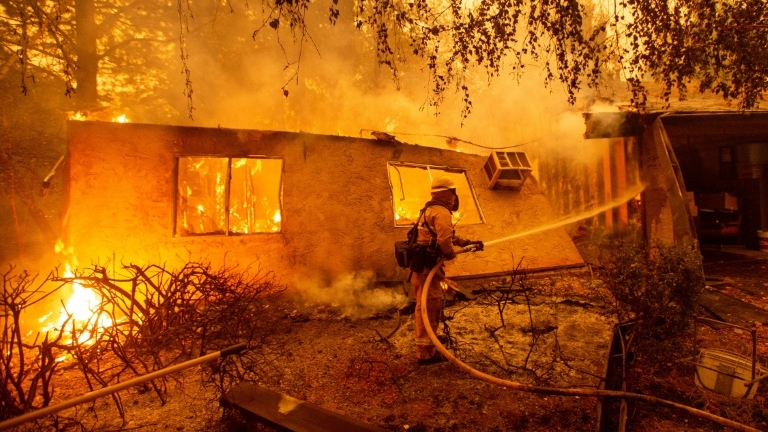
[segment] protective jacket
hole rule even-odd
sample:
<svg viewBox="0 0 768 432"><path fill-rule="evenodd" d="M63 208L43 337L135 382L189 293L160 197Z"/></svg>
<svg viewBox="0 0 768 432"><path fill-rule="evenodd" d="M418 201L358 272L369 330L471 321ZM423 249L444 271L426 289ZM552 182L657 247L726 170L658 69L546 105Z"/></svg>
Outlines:
<svg viewBox="0 0 768 432"><path fill-rule="evenodd" d="M466 246L472 243L471 241L456 235L452 221L452 213L449 209L451 203L445 200L441 200L439 196L433 196L433 199L427 203L424 213L417 223L418 232L417 243L425 245L433 244L442 251L442 256L447 260L455 259L454 245L459 246ZM428 273L432 268L425 268L422 273Z"/></svg>
<svg viewBox="0 0 768 432"><path fill-rule="evenodd" d="M431 245L440 249L445 260L452 260L456 255L453 246L467 246L473 242L455 235L450 210L455 204L454 192L449 190L432 192L432 200L428 202L423 213L417 222L417 233L416 242L423 245ZM425 286L428 273L433 269L425 266L420 273L413 272L410 279L413 286L416 300L415 319L415 335L416 357L420 360L427 361L434 358L436 352L425 326L421 307L423 289L427 290L426 301L427 319L432 330L437 332L442 312L443 291L441 283L445 276L444 268L442 264L435 274L429 286Z"/></svg>

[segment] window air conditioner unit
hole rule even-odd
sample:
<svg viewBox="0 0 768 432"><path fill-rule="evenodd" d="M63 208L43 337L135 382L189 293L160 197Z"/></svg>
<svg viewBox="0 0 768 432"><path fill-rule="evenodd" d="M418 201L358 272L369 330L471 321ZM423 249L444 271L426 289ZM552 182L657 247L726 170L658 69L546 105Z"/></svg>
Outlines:
<svg viewBox="0 0 768 432"><path fill-rule="evenodd" d="M524 152L493 152L489 157L484 167L485 172L488 180L490 189L508 189L519 190L522 186L532 170L529 160Z"/></svg>

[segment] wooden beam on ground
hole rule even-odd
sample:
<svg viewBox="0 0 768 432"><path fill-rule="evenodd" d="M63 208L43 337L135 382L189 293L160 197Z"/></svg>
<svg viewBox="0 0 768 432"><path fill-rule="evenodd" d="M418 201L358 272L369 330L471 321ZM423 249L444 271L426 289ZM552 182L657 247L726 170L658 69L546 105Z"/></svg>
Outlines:
<svg viewBox="0 0 768 432"><path fill-rule="evenodd" d="M246 417L278 429L299 432L382 432L386 430L300 400L278 392L267 389L256 384L243 382L238 384L221 398L221 405L226 408L236 409Z"/></svg>

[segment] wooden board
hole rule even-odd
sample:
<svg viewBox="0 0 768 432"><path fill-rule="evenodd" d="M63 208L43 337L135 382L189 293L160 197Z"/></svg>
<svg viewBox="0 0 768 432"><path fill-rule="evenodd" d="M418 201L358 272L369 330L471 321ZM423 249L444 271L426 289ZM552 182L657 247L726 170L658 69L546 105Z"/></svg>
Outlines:
<svg viewBox="0 0 768 432"><path fill-rule="evenodd" d="M253 383L240 383L221 398L221 405L227 408L237 409L245 416L277 428L298 432L365 432L376 431L385 432L383 429L300 400L278 392L270 390Z"/></svg>

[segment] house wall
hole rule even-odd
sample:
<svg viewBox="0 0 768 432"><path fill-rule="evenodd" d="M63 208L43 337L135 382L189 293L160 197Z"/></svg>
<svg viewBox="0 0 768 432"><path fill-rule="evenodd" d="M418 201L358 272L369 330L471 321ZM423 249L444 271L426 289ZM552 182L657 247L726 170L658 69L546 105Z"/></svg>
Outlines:
<svg viewBox="0 0 768 432"><path fill-rule="evenodd" d="M488 190L482 168L486 157L386 141L296 133L93 122L68 122L68 161L65 174L65 239L81 266L92 263L123 263L176 265L185 260L210 261L215 264L259 267L262 271L272 271L285 284L296 285L309 278L329 283L352 272L370 271L380 280L406 279L408 272L395 266L393 243L404 239L408 228L395 228L386 161L394 161L466 168L487 223L456 227L459 236L489 241L544 225L554 217L552 209L531 176L520 191ZM284 158L282 222L282 233L233 236L176 237L173 232L174 212L175 156L235 156L260 155ZM520 258L530 270L579 264L584 262L562 227L491 245L481 253L461 255L446 267L449 277L510 271Z"/></svg>

